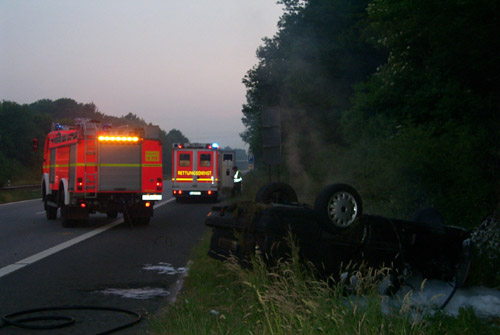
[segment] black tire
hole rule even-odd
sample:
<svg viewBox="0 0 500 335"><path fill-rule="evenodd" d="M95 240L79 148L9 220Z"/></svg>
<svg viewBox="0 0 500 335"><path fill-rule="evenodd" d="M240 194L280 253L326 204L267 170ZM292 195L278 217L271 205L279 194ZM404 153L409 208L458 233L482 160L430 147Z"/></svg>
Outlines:
<svg viewBox="0 0 500 335"><path fill-rule="evenodd" d="M272 182L265 185L259 189L257 193L255 198L255 202L260 203L273 203L284 204L298 202L298 198L296 193L294 189L288 184L280 182Z"/></svg>
<svg viewBox="0 0 500 335"><path fill-rule="evenodd" d="M325 187L318 195L315 200L314 209L321 227L325 230L331 233L336 233L342 229L348 228L356 219L362 215L362 205L361 198L354 188L345 184L333 184Z"/></svg>
<svg viewBox="0 0 500 335"><path fill-rule="evenodd" d="M46 192L46 187L45 182L43 182L42 187L42 198L44 203L44 207L46 214L46 218L49 220L56 220L57 218L57 209L59 208L52 206L48 205L49 200L52 200L51 196L47 195Z"/></svg>
<svg viewBox="0 0 500 335"><path fill-rule="evenodd" d="M74 227L78 225L78 221L77 220L67 219L63 219L62 224L63 227L65 228L69 228Z"/></svg>
<svg viewBox="0 0 500 335"><path fill-rule="evenodd" d="M110 211L106 213L106 214L109 219L113 219L117 218L118 214L118 211L116 210L114 211Z"/></svg>
<svg viewBox="0 0 500 335"><path fill-rule="evenodd" d="M47 200L45 200L45 206L46 218L49 220L56 220L57 218L57 212L58 208L56 207L51 206L47 204Z"/></svg>
<svg viewBox="0 0 500 335"><path fill-rule="evenodd" d="M62 223L62 225L65 229L66 228L74 227L78 225L78 220L70 219L66 218L68 217L68 212L70 211L70 207L65 205L64 202L60 203Z"/></svg>

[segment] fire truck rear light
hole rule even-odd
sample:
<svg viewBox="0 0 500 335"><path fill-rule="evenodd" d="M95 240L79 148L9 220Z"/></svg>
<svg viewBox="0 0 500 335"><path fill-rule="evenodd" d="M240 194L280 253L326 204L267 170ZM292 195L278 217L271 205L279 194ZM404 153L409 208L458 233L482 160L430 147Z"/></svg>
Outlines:
<svg viewBox="0 0 500 335"><path fill-rule="evenodd" d="M208 192L208 195L211 195L212 193L212 191L210 189Z"/></svg>
<svg viewBox="0 0 500 335"><path fill-rule="evenodd" d="M81 203L80 206L81 208L85 208L86 206L86 204L85 203Z"/></svg>
<svg viewBox="0 0 500 335"><path fill-rule="evenodd" d="M180 196L182 194L182 190L179 190L178 193Z"/></svg>
<svg viewBox="0 0 500 335"><path fill-rule="evenodd" d="M77 190L79 191L83 190L83 179L80 177L78 177L77 180Z"/></svg>
<svg viewBox="0 0 500 335"><path fill-rule="evenodd" d="M145 207L149 208L151 205L151 203L150 202L146 202L145 205Z"/></svg>

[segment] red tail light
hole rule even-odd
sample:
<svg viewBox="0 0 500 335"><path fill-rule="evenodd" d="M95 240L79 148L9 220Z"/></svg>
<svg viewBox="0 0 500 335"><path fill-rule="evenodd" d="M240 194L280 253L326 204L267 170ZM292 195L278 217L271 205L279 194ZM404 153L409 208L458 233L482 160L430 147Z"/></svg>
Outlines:
<svg viewBox="0 0 500 335"><path fill-rule="evenodd" d="M161 191L162 189L162 180L161 178L157 178L156 187L157 191Z"/></svg>

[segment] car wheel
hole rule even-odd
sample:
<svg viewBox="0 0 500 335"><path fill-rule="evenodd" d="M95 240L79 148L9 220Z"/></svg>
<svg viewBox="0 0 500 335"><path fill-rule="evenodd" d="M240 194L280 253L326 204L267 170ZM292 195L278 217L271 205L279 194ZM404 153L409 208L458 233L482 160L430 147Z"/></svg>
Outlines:
<svg viewBox="0 0 500 335"><path fill-rule="evenodd" d="M362 204L360 196L354 188L345 184L333 184L327 186L320 192L316 198L314 206L314 210L318 218L320 226L328 232L335 233L350 226L356 219L362 215Z"/></svg>
<svg viewBox="0 0 500 335"><path fill-rule="evenodd" d="M255 198L255 202L260 203L275 203L284 204L294 202L298 202L298 198L296 193L294 189L288 184L280 182L271 182L261 187L257 193Z"/></svg>

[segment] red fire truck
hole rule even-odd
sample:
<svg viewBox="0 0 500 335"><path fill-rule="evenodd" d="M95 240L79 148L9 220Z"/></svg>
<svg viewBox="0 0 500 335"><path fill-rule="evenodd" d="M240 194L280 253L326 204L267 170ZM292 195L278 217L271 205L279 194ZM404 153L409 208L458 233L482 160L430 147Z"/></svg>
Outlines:
<svg viewBox="0 0 500 335"><path fill-rule="evenodd" d="M188 198L207 198L211 199L215 202L218 198L219 182L219 145L216 143L174 143L172 153L172 193L177 201Z"/></svg>
<svg viewBox="0 0 500 335"><path fill-rule="evenodd" d="M116 218L119 212L123 213L126 222L144 225L148 224L153 213L154 202L162 199L163 182L162 175L162 143L158 140L159 130L158 126L147 126L140 128L124 126L114 128L110 125L103 125L98 121L86 119L76 119L73 127L54 124L45 141L42 186L42 195L47 219L54 221L57 217L57 211L59 207L64 226L70 226L80 221L88 219L89 213L106 213L109 218Z"/></svg>

